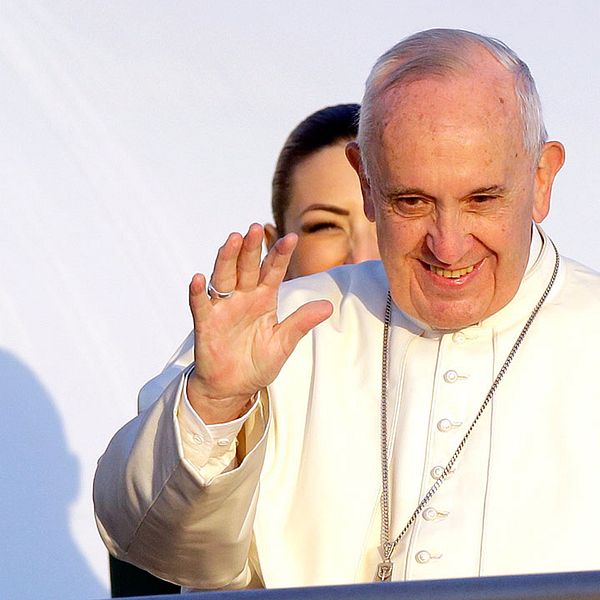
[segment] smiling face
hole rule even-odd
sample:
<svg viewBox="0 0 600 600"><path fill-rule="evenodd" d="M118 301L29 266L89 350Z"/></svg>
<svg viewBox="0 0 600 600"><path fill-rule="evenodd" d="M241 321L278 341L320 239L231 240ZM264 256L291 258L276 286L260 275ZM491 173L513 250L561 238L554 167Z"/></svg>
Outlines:
<svg viewBox="0 0 600 600"><path fill-rule="evenodd" d="M291 260L286 277L287 279L319 272L344 264L355 263L379 257L376 238L376 227L365 217L359 180L345 156L345 141L321 149L305 158L294 169L291 181L290 202L285 215L285 233L293 232L298 234L298 243ZM276 239L276 234L272 233L270 238Z"/></svg>
<svg viewBox="0 0 600 600"><path fill-rule="evenodd" d="M357 146L349 150L349 157L360 172L367 214L376 221L380 248L395 303L408 314L436 329L451 330L474 324L498 311L510 301L517 291L528 260L532 220L540 221L547 215L552 179L562 163L562 146L548 143L537 166L523 149L521 122L517 108L512 77L490 58L483 60L474 74L418 80L389 91L380 101L379 113L381 125L369 161L374 168L369 181L362 168Z"/></svg>

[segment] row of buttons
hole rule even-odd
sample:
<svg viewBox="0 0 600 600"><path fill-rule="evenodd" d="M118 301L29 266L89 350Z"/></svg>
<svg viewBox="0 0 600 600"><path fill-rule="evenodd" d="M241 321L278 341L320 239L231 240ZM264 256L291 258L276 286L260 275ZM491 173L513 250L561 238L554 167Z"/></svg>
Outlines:
<svg viewBox="0 0 600 600"><path fill-rule="evenodd" d="M463 422L452 421L449 419L445 418L440 420L437 424L437 428L439 431L444 433L461 426ZM434 466L430 472L432 478L438 480L442 475L445 467L439 466ZM453 472L452 469L449 474Z"/></svg>
<svg viewBox="0 0 600 600"><path fill-rule="evenodd" d="M440 511L433 507L429 506L422 511L421 515L424 520L430 522L436 521L448 517L449 512L445 511ZM426 550L420 550L414 556L415 561L419 564L426 564L433 560L441 559L442 554L433 554ZM462 422L454 421L447 418L442 418L436 425L438 431L445 433L462 426ZM464 375L460 375L457 371L450 369L443 374L444 381L449 384L453 384L468 377ZM433 467L430 471L431 477L436 480L440 479L444 472L444 467L438 465ZM457 344L463 344L467 339L466 335L462 332L455 332L452 336L452 341ZM448 475L453 474L453 469L449 471Z"/></svg>
<svg viewBox="0 0 600 600"><path fill-rule="evenodd" d="M439 511L433 507L426 507L421 514L424 520L431 522L445 518L449 515L449 512L443 511ZM420 564L425 564L432 560L442 558L442 554L433 554L426 550L420 550L415 555L415 561Z"/></svg>
<svg viewBox="0 0 600 600"><path fill-rule="evenodd" d="M445 518L450 514L446 511L439 511L433 507L428 507L423 510L422 515L423 519L430 522ZM445 433L461 426L463 422L453 421L447 418L442 418L436 425L438 431ZM420 550L415 555L415 561L420 564L427 564L430 560L442 558L441 554L432 555L428 550ZM466 376L461 376L454 370L449 370L444 373L443 378L445 382L452 384L456 382L460 379L466 379ZM438 480L441 478L444 472L444 467L437 465L431 469L430 474L433 479ZM453 341L457 343L463 343L467 337L461 332L456 332L453 336ZM447 474L452 474L452 470Z"/></svg>

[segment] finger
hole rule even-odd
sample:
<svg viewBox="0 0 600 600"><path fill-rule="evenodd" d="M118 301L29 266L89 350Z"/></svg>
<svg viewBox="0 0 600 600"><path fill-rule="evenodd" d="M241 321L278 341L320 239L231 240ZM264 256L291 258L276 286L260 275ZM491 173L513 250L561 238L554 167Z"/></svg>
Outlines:
<svg viewBox="0 0 600 600"><path fill-rule="evenodd" d="M207 313L211 306L211 302L206 293L206 279L204 275L196 273L193 277L189 286L189 303L194 323L194 329L197 329L197 327L203 318Z"/></svg>
<svg viewBox="0 0 600 600"><path fill-rule="evenodd" d="M331 316L333 309L333 305L328 300L315 300L303 305L287 317L286 319L276 326L277 335L279 339L279 343L282 350L286 356L290 355L298 343L308 332Z"/></svg>
<svg viewBox="0 0 600 600"><path fill-rule="evenodd" d="M230 234L225 242L219 249L214 265L210 281L215 289L221 292L229 292L235 290L237 285L237 263L243 242L243 238L239 233L235 232Z"/></svg>
<svg viewBox="0 0 600 600"><path fill-rule="evenodd" d="M267 255L261 267L259 280L261 284L271 287L278 287L284 279L291 257L297 243L297 234L291 233L277 240Z"/></svg>
<svg viewBox="0 0 600 600"><path fill-rule="evenodd" d="M245 291L254 289L258 282L260 271L260 262L262 250L263 232L263 227L255 222L250 227L244 239L237 263L237 289L241 291Z"/></svg>

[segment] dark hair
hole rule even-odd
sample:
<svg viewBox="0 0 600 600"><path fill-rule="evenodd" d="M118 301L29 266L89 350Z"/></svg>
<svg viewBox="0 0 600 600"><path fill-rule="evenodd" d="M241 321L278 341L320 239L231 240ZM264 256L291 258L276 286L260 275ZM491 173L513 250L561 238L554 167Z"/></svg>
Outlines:
<svg viewBox="0 0 600 600"><path fill-rule="evenodd" d="M285 235L284 218L290 202L290 191L292 175L295 168L301 161L322 148L333 145L342 141L355 139L358 132L358 124L360 108L360 104L341 104L324 108L312 114L300 123L289 135L279 155L272 182L272 213L279 235Z"/></svg>

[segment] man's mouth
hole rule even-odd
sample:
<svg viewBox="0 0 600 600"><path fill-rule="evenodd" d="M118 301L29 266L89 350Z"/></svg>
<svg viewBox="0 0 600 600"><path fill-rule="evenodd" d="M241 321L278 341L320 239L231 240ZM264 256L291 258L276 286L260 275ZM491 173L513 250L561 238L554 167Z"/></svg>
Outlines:
<svg viewBox="0 0 600 600"><path fill-rule="evenodd" d="M461 277L472 272L474 268L474 265L460 269L454 270L450 270L441 268L430 264L429 267L430 271L441 277L452 279L456 279Z"/></svg>

